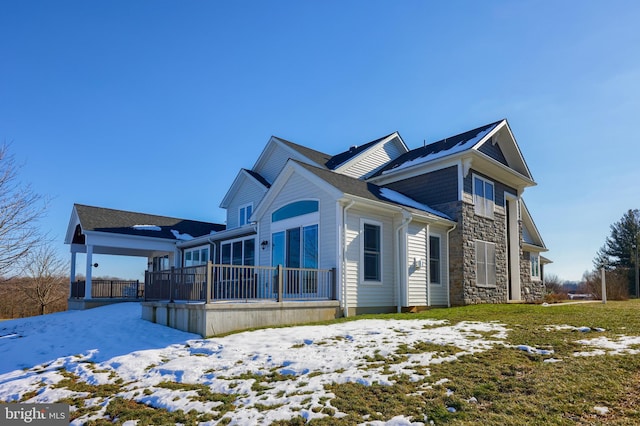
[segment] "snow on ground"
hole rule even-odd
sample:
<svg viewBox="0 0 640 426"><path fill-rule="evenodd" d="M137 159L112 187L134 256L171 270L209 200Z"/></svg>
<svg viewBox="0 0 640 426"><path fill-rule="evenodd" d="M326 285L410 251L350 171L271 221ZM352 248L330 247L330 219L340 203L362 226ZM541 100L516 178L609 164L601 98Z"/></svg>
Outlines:
<svg viewBox="0 0 640 426"><path fill-rule="evenodd" d="M0 323L0 401L18 401L27 395L27 402L50 403L78 394L54 385L64 379L63 373L68 372L93 385L123 383L117 396L170 410L213 412L221 402L196 400L193 390L170 389L162 385L167 382L206 385L213 393L238 394L235 411L226 414L237 424L267 423L300 415L308 419L326 416L316 408L329 406L332 395L324 387L333 383L392 384L394 374L403 374L417 381L429 375L428 365L456 360L460 355L488 350L499 344L542 355L544 350L525 345L509 346L506 341L508 329L496 322L463 322L451 324L441 320L396 320L368 319L321 326L301 326L244 332L220 338L203 339L198 336L147 322L140 318L140 306L135 303L126 303L81 311L66 312ZM615 342L598 339L583 341L585 345L622 351L622 345L636 345L640 338L619 339ZM413 353L402 349L424 342L458 348L457 352L419 351ZM93 398L85 401L103 409L76 420L76 425L101 416L108 402L106 398ZM423 424L414 420L401 417L375 424L395 425ZM380 362L381 357L401 353L406 357L395 363Z"/></svg>

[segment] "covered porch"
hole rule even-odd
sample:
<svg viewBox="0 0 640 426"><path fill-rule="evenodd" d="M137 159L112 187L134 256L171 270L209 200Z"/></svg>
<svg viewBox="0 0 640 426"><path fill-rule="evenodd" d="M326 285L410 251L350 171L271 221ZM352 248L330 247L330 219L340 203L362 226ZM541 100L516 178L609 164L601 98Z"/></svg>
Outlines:
<svg viewBox="0 0 640 426"><path fill-rule="evenodd" d="M72 211L64 242L70 246L70 272L69 309L85 309L106 304L143 299L145 290L145 283L138 280L94 280L94 269L99 266L94 260L94 255L121 256L143 258L147 269L161 269L180 264L180 251L176 243L198 236L209 235L224 229L224 225L118 210L75 204ZM85 265L78 265L78 254L85 255ZM83 272L85 277L77 279ZM138 273L143 274L143 268Z"/></svg>

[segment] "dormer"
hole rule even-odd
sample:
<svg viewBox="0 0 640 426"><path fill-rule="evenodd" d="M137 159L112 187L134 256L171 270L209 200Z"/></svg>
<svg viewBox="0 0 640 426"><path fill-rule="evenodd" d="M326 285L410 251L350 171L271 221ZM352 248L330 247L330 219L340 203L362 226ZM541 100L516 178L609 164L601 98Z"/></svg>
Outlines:
<svg viewBox="0 0 640 426"><path fill-rule="evenodd" d="M245 169L241 169L221 203L220 207L226 209L227 213L227 229L237 228L248 224L253 211L265 195L270 186L264 177L253 171Z"/></svg>
<svg viewBox="0 0 640 426"><path fill-rule="evenodd" d="M330 155L314 150L274 136L272 136L254 165L252 170L260 175L269 183L273 183L289 159L293 159L318 167L325 168L325 164L331 159Z"/></svg>
<svg viewBox="0 0 640 426"><path fill-rule="evenodd" d="M365 179L374 174L386 164L402 155L409 150L397 131L391 134L365 144L360 146L352 146L349 150L333 156L326 164L327 168L336 172L358 179Z"/></svg>

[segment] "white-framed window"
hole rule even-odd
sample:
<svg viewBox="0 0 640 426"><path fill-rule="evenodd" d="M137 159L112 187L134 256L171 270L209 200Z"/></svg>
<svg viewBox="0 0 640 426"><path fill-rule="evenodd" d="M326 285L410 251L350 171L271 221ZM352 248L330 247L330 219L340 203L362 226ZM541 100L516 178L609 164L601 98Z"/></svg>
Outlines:
<svg viewBox="0 0 640 426"><path fill-rule="evenodd" d="M475 208L475 214L486 217L493 218L495 197L495 191L493 182L474 174L473 177L473 196Z"/></svg>
<svg viewBox="0 0 640 426"><path fill-rule="evenodd" d="M220 263L227 265L240 265L251 266L255 265L255 237L239 239L222 242L221 246Z"/></svg>
<svg viewBox="0 0 640 426"><path fill-rule="evenodd" d="M206 264L209 260L209 246L201 246L193 248L184 249L184 261L183 263L184 267L196 266Z"/></svg>
<svg viewBox="0 0 640 426"><path fill-rule="evenodd" d="M429 235L429 262L430 284L441 284L441 241L440 236L434 235Z"/></svg>
<svg viewBox="0 0 640 426"><path fill-rule="evenodd" d="M535 253L530 253L531 278L536 279L540 280L539 279L541 278L540 267L540 261L539 254Z"/></svg>
<svg viewBox="0 0 640 426"><path fill-rule="evenodd" d="M382 224L378 222L362 219L360 233L361 237L361 260L362 270L361 274L363 282L374 283L381 283L382 279Z"/></svg>
<svg viewBox="0 0 640 426"><path fill-rule="evenodd" d="M495 244L490 242L475 240L476 258L476 275L477 285L482 286L496 286L496 267Z"/></svg>
<svg viewBox="0 0 640 426"><path fill-rule="evenodd" d="M239 226L243 226L249 223L249 219L251 216L253 207L253 203L248 203L250 204L243 205L239 207L239 218L238 222Z"/></svg>

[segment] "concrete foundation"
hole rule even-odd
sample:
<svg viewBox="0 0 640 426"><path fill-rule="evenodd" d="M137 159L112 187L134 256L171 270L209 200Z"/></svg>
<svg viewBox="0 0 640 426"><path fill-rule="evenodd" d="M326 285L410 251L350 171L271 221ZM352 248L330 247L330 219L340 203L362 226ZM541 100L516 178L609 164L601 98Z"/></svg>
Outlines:
<svg viewBox="0 0 640 426"><path fill-rule="evenodd" d="M270 326L302 324L330 320L342 316L338 301L306 301L298 302L214 303L210 304L194 303L142 302L142 318L148 321L207 337L252 328Z"/></svg>

